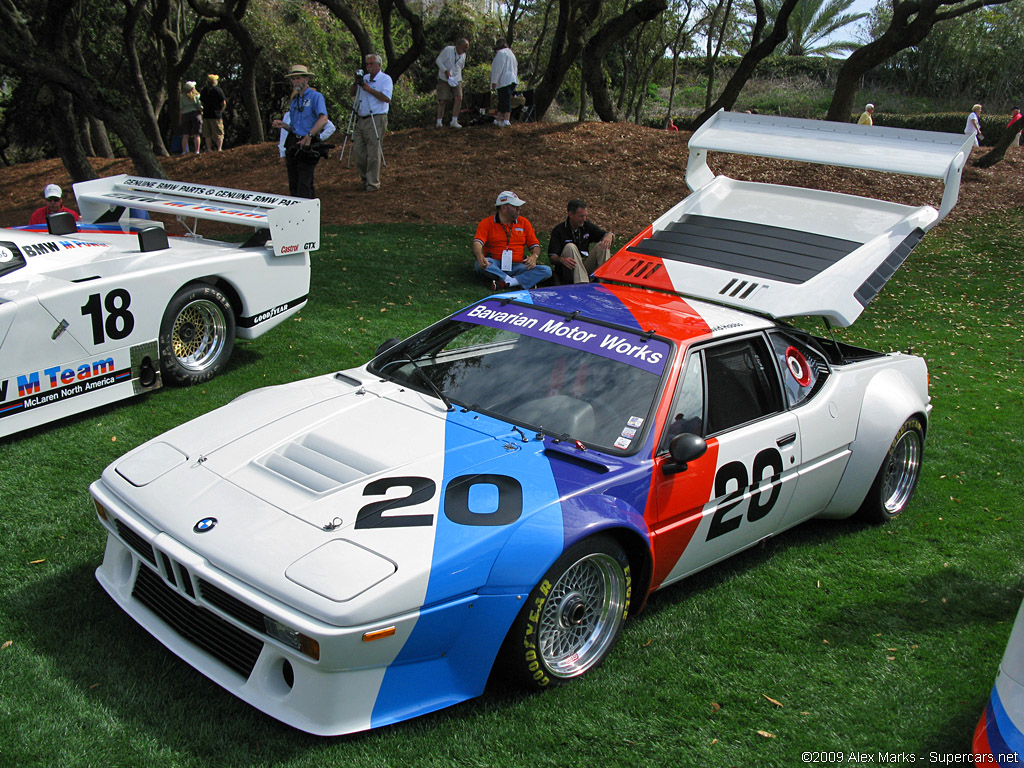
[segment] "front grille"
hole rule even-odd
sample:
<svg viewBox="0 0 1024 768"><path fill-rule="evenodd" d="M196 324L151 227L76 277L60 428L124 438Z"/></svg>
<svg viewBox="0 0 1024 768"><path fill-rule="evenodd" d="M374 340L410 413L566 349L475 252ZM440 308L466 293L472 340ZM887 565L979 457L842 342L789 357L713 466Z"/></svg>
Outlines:
<svg viewBox="0 0 1024 768"><path fill-rule="evenodd" d="M143 537L127 526L120 519L116 519L115 526L119 536L124 543L145 559L156 566L156 559L152 545L147 542Z"/></svg>
<svg viewBox="0 0 1024 768"><path fill-rule="evenodd" d="M132 596L155 614L182 637L198 646L247 679L252 672L263 646L263 642L231 624L204 607L193 604L170 587L152 570L144 566L139 568Z"/></svg>
<svg viewBox="0 0 1024 768"><path fill-rule="evenodd" d="M261 633L265 632L265 626L264 615L260 612L207 581L200 578L199 583L200 592L204 601L211 604L220 610Z"/></svg>

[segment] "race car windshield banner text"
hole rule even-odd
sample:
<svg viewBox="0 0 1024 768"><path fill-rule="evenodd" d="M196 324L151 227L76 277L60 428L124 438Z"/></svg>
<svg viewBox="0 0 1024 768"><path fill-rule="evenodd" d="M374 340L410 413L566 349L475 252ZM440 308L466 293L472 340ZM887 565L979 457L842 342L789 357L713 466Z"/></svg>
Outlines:
<svg viewBox="0 0 1024 768"><path fill-rule="evenodd" d="M528 305L513 304L496 299L487 299L459 313L452 319L505 330L571 347L612 360L625 363L660 376L669 356L670 346L667 342L628 331L610 328L583 320L559 316Z"/></svg>

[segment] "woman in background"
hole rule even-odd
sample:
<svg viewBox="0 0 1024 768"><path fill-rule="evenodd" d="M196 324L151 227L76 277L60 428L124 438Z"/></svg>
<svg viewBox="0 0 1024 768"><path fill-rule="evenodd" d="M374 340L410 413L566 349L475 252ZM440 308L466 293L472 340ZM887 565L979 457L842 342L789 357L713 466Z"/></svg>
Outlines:
<svg viewBox="0 0 1024 768"><path fill-rule="evenodd" d="M190 151L190 141L194 137L196 154L200 154L201 134L201 108L200 95L196 87L196 81L186 81L185 86L185 91L180 100L182 147L182 155L187 155Z"/></svg>
<svg viewBox="0 0 1024 768"><path fill-rule="evenodd" d="M980 146L980 140L984 138L981 132L980 123L980 116L982 109L982 104L974 104L971 112L968 116L964 131L967 136L973 136L974 142L974 146Z"/></svg>

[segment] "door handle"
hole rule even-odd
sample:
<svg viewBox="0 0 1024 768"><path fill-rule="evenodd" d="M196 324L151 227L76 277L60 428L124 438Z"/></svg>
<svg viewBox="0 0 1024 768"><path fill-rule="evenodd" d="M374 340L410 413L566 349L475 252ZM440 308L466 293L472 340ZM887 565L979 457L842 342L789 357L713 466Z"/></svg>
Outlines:
<svg viewBox="0 0 1024 768"><path fill-rule="evenodd" d="M793 432L780 437L777 440L777 446L780 448L793 443L796 442L797 434Z"/></svg>

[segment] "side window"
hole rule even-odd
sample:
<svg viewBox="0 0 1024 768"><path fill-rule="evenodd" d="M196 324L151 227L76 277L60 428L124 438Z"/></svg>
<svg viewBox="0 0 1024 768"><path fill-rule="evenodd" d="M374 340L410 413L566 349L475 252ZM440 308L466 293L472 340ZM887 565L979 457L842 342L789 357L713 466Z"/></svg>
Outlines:
<svg viewBox="0 0 1024 768"><path fill-rule="evenodd" d="M704 352L708 384L707 434L715 434L783 410L780 388L771 355L763 336L760 335L706 348Z"/></svg>
<svg viewBox="0 0 1024 768"><path fill-rule="evenodd" d="M685 371L677 386L668 423L663 436L661 450L666 452L672 438L679 434L690 433L702 436L705 434L703 426L704 402L703 361L700 353L692 353L687 361Z"/></svg>
<svg viewBox="0 0 1024 768"><path fill-rule="evenodd" d="M812 396L820 387L828 377L830 371L825 358L810 346L795 336L787 333L776 332L770 334L773 349L780 369L788 407L794 407L800 405Z"/></svg>

